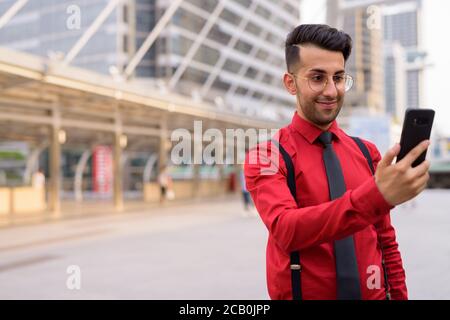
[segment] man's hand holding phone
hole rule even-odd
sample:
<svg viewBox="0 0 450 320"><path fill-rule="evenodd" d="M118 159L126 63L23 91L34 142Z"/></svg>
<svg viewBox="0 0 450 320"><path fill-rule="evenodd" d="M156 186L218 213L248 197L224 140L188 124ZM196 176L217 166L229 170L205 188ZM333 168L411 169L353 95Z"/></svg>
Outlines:
<svg viewBox="0 0 450 320"><path fill-rule="evenodd" d="M400 153L400 144L397 144L388 151L378 164L375 176L375 181L381 193L387 202L394 206L405 202L413 198L423 191L426 187L429 177L428 171L430 167L430 163L426 160L416 167L412 167L413 162L427 149L430 143L429 140L424 140L413 149L401 160L393 165L394 158Z"/></svg>

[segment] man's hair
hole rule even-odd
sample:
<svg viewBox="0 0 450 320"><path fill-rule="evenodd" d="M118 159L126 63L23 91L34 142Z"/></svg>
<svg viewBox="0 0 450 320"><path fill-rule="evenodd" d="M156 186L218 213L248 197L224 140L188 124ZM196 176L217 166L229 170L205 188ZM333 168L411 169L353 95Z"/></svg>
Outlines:
<svg viewBox="0 0 450 320"><path fill-rule="evenodd" d="M285 44L285 53L287 68L288 72L292 72L295 67L299 65L300 60L299 49L300 51L299 45L304 45L311 44L323 49L340 52L343 54L345 62L350 55L352 47L352 39L348 34L344 32L323 24L303 24L298 26L288 34Z"/></svg>

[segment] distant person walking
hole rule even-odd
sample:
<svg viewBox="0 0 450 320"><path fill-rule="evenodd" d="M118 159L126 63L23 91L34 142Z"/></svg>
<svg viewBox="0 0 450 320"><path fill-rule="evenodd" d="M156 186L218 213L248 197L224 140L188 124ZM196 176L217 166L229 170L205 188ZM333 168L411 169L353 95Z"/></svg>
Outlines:
<svg viewBox="0 0 450 320"><path fill-rule="evenodd" d="M256 209L251 198L250 192L247 190L245 180L244 165L242 165L242 167L239 173L239 181L240 181L242 197L244 205L244 209L243 216L249 216L251 212L255 217L257 214Z"/></svg>
<svg viewBox="0 0 450 320"><path fill-rule="evenodd" d="M5 186L7 184L7 180L6 176L5 171L0 171L0 186Z"/></svg>
<svg viewBox="0 0 450 320"><path fill-rule="evenodd" d="M166 166L162 168L160 173L158 177L158 182L160 189L160 204L164 203L166 199L172 200L174 196L174 194L172 188L172 180L170 175L169 175L167 166Z"/></svg>
<svg viewBox="0 0 450 320"><path fill-rule="evenodd" d="M32 179L32 187L37 189L41 189L45 187L45 176L41 170L39 169L33 174Z"/></svg>

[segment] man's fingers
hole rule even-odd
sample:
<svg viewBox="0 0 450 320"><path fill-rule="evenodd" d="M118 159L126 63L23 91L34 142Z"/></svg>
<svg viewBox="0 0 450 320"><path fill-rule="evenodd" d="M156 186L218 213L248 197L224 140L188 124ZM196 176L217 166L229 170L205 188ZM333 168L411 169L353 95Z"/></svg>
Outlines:
<svg viewBox="0 0 450 320"><path fill-rule="evenodd" d="M429 179L429 177L428 175L425 179L425 182L424 180L423 184L418 191L419 194L427 188Z"/></svg>
<svg viewBox="0 0 450 320"><path fill-rule="evenodd" d="M424 174L424 175L420 177L415 181L415 185L419 188L419 193L425 189L427 185L427 183L429 179L429 174Z"/></svg>
<svg viewBox="0 0 450 320"><path fill-rule="evenodd" d="M423 174L427 173L430 167L430 162L426 160L425 161L421 163L421 164L414 168L412 168L412 172L415 174L413 175L419 177L425 175Z"/></svg>
<svg viewBox="0 0 450 320"><path fill-rule="evenodd" d="M388 166L391 165L394 159L398 154L400 151L400 146L397 142L393 147L388 150L378 164L378 168L383 168Z"/></svg>
<svg viewBox="0 0 450 320"><path fill-rule="evenodd" d="M430 141L428 140L424 140L408 153L399 163L402 163L409 167L428 147L430 145Z"/></svg>

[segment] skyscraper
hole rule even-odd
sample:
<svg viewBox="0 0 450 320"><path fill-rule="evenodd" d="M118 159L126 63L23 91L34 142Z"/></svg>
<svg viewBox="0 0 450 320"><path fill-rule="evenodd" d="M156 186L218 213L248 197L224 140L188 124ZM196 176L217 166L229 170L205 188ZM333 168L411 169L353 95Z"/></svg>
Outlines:
<svg viewBox="0 0 450 320"><path fill-rule="evenodd" d="M353 49L352 54L347 62L346 70L353 76L355 82L354 87L346 96L346 104L353 107L360 107L369 108L373 113L378 113L384 110L383 88L382 49L382 30L377 22L379 12L372 12L366 1L337 1L329 0L330 13L328 15L330 23L335 23L337 28L342 29L352 37L353 43ZM350 113L352 108L347 108L345 112Z"/></svg>
<svg viewBox="0 0 450 320"><path fill-rule="evenodd" d="M385 44L385 70L384 77L385 91L386 113L398 119L402 117L405 110L407 94L406 93L407 88L406 85L407 81L405 54L404 48L397 42Z"/></svg>
<svg viewBox="0 0 450 320"><path fill-rule="evenodd" d="M342 28L352 36L354 43L353 54L348 63L348 70L355 78L355 88L348 96L347 101L351 106L364 105L377 112L385 111L396 119L400 121L406 108L417 108L421 106L423 98L422 80L425 63L426 54L422 47L421 34L421 27L422 5L421 0L328 0L328 22Z"/></svg>
<svg viewBox="0 0 450 320"><path fill-rule="evenodd" d="M425 64L426 54L422 46L421 27L422 5L421 0L408 0L387 5L383 8L384 24L384 38L387 45L397 44L403 48L403 70L398 70L398 72L404 72L405 83L397 83L398 87L402 85L406 86L405 92L400 94L406 94L406 99L403 97L386 97L386 104L391 106L397 103L392 99L405 100L402 110L398 113L393 115L400 120L403 115L404 108L420 108L423 104L423 94L422 81ZM392 73L391 65L386 64L386 73Z"/></svg>

